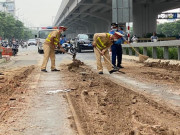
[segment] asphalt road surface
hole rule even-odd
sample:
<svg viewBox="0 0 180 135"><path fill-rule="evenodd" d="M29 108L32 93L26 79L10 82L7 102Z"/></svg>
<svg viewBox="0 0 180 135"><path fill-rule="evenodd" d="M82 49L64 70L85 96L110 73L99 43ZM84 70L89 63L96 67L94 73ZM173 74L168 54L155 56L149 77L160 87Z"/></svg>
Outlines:
<svg viewBox="0 0 180 135"><path fill-rule="evenodd" d="M24 102L21 105L17 100L13 102L17 104L13 108L13 113L3 121L0 125L0 134L5 135L38 135L76 135L77 133L76 129L73 125L72 113L66 98L64 98L67 88L66 84L64 84L62 75L63 71L59 72L50 72L50 59L47 67L48 73L41 72L40 67L42 63L43 58L43 54L38 54L37 46L28 46L28 49L20 47L17 56L12 57L12 61L6 64L0 65L1 70L11 70L20 69L23 67L28 67L32 65L36 67L35 69L27 79L27 89L23 97ZM161 69L152 69L145 67L141 64L126 60L123 60L123 65L126 68L121 70L127 74L116 73L110 75L106 69L104 69L104 77L127 88L133 89L140 92L152 95L156 101L162 101L162 100L171 106L178 107L177 110L180 105L180 101L179 84L175 82L170 84L167 79L160 82L152 77L152 73L166 73ZM87 65L95 72L97 73L94 53L91 51L85 51L77 54L76 58L82 61ZM56 54L56 68L60 68L60 64L68 62L72 60L72 56L67 54ZM144 76L148 74L143 74L151 71L150 76ZM169 73L175 75L178 73L172 72ZM18 94L16 98L18 98Z"/></svg>

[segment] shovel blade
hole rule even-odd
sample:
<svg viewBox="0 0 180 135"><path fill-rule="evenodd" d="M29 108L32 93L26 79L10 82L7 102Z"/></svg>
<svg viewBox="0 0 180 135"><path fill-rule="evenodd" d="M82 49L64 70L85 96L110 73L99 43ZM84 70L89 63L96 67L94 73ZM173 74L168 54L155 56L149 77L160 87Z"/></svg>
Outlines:
<svg viewBox="0 0 180 135"><path fill-rule="evenodd" d="M115 66L114 65L113 70L119 71L120 68Z"/></svg>

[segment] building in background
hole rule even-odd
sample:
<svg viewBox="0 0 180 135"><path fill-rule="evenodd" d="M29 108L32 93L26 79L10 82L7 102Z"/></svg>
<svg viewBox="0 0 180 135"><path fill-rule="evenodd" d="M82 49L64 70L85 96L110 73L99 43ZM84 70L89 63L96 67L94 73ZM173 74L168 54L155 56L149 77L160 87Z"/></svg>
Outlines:
<svg viewBox="0 0 180 135"><path fill-rule="evenodd" d="M0 0L0 11L3 12L9 13L13 15L14 17L15 15L15 0Z"/></svg>

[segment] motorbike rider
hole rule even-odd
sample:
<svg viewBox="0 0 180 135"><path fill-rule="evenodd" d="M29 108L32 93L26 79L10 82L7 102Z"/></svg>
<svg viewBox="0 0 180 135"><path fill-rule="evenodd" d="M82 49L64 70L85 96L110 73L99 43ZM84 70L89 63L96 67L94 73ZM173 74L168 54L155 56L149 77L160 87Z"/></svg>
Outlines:
<svg viewBox="0 0 180 135"><path fill-rule="evenodd" d="M63 35L61 39L60 37L60 43L62 46L62 44L67 42L66 35Z"/></svg>
<svg viewBox="0 0 180 135"><path fill-rule="evenodd" d="M14 39L12 42L12 47L13 55L15 56L17 54L19 46L18 41L18 40L15 41Z"/></svg>
<svg viewBox="0 0 180 135"><path fill-rule="evenodd" d="M63 35L60 39L60 44L66 51L67 52L68 52L68 48L67 44L64 43L67 43L66 35Z"/></svg>

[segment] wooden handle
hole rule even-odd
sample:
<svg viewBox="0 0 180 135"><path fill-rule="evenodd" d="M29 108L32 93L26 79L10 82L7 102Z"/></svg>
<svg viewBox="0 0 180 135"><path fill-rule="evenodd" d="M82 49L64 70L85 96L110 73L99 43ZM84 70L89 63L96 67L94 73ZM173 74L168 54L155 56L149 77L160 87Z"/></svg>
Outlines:
<svg viewBox="0 0 180 135"><path fill-rule="evenodd" d="M129 46L139 55L141 54L129 43Z"/></svg>
<svg viewBox="0 0 180 135"><path fill-rule="evenodd" d="M111 65L114 69L114 65L110 62L112 61L108 61L110 60L105 56L103 54L103 57L107 60L110 65L111 63ZM100 53L102 52L98 49L100 48L95 47Z"/></svg>

